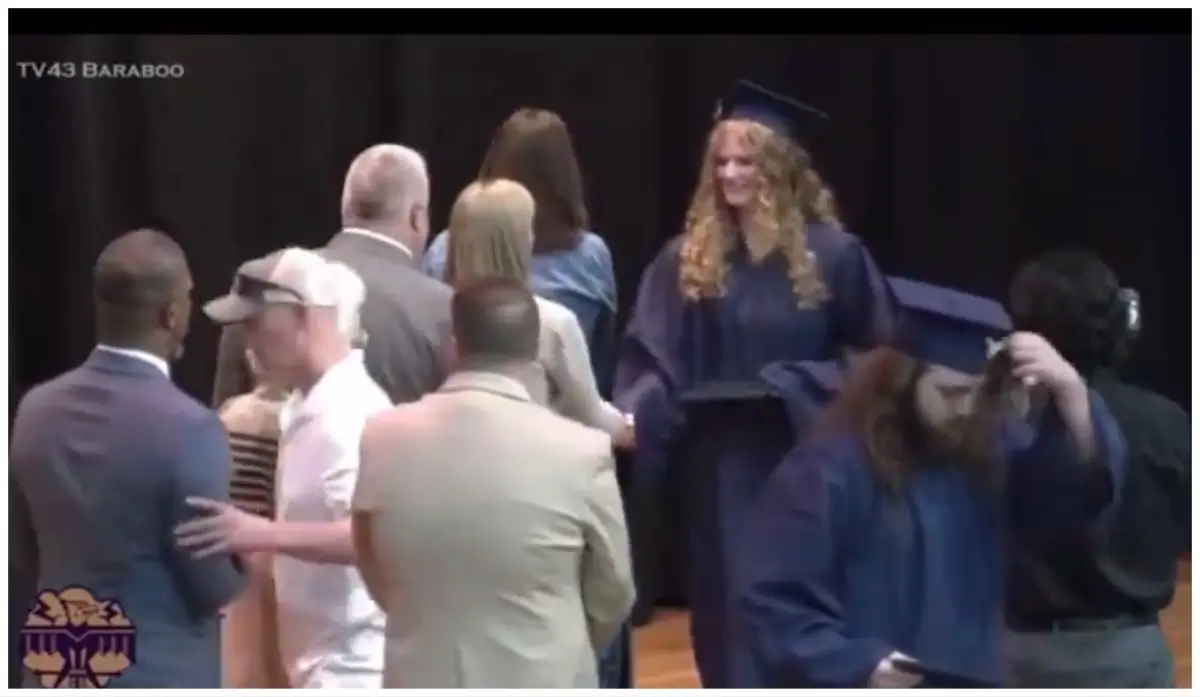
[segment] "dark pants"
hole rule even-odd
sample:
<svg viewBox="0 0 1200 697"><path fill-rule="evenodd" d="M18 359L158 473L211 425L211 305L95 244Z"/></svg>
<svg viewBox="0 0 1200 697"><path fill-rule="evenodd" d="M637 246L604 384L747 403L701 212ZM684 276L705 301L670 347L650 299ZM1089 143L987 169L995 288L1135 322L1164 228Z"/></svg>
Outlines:
<svg viewBox="0 0 1200 697"><path fill-rule="evenodd" d="M599 654L598 661L599 687L603 689L628 689L633 687L632 653L630 625L628 622L611 645Z"/></svg>
<svg viewBox="0 0 1200 697"><path fill-rule="evenodd" d="M1175 686L1173 658L1161 629L1157 624L1138 627L1079 631L1008 632L1006 644L1010 685L1015 688L1070 689L1108 689L1171 688Z"/></svg>

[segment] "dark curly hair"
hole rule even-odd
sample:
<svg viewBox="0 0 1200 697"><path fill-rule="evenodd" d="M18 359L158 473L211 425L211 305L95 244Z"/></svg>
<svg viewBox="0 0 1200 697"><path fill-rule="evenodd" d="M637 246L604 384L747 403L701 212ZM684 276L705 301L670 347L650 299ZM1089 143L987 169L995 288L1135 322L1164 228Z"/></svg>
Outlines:
<svg viewBox="0 0 1200 697"><path fill-rule="evenodd" d="M1049 341L1083 376L1089 377L1100 371L1116 368L1127 354L1130 338L1127 326L1128 310L1120 295L1120 287L1115 273L1096 256L1080 249L1050 251L1026 263L1019 271L1010 288L1010 311L1015 329L1039 334Z"/></svg>

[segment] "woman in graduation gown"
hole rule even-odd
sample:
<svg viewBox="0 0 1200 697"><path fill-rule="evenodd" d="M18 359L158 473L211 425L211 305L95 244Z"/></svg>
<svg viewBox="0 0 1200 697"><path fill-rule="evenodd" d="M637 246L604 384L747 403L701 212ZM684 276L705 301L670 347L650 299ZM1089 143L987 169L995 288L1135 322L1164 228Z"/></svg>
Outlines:
<svg viewBox="0 0 1200 697"><path fill-rule="evenodd" d="M743 81L721 102L682 235L668 242L644 273L619 357L614 394L619 407L634 414L637 434L633 470L638 489L659 487L673 464L685 473L682 490L668 493L684 501L693 652L705 688L750 688L759 686L733 619L728 550L745 512L793 436L788 429L760 422L758 403L771 392L759 375L766 366L779 361L818 361L837 366L847 350L868 350L888 335L892 309L885 284L863 243L840 224L831 193L822 183L801 143L815 133L828 117L821 112ZM675 462L679 441L693 441L687 452L706 453L705 463ZM636 526L631 534L636 556L650 542ZM642 567L639 571L639 593L654 593ZM720 436L721 444L695 441Z"/></svg>
<svg viewBox="0 0 1200 697"><path fill-rule="evenodd" d="M773 475L744 532L739 585L739 610L755 659L770 688L900 688L917 686L965 689L1001 686L1005 537L1010 530L1082 527L1105 510L1117 495L1126 450L1118 427L1100 397L1089 390L1077 372L1039 335L1019 332L1003 339L1009 320L998 303L913 282L895 281L895 296L909 312L894 348L881 348L863 357L811 438L786 457Z"/></svg>

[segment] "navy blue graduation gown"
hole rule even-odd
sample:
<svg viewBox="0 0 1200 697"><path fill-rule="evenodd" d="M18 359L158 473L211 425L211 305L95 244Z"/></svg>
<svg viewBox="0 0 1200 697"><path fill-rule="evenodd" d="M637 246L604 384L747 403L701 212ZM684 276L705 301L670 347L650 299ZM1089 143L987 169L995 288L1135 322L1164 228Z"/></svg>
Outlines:
<svg viewBox="0 0 1200 697"><path fill-rule="evenodd" d="M896 497L890 497L874 475L856 437L818 437L796 448L776 470L744 531L738 590L739 613L756 662L771 688L863 688L880 660L897 650L936 671L995 686L1002 682L1001 649L1003 618L1005 539L1014 528L1063 528L1083 525L1116 500L1125 460L1125 446L1120 431L1100 396L1091 394L1091 411L1098 441L1097 461L1083 463L1055 410L1047 409L1035 428L1023 422L1007 429L1001 439L1007 465L1005 486L990 491L959 469L931 466L915 470Z"/></svg>
<svg viewBox="0 0 1200 697"><path fill-rule="evenodd" d="M690 463L677 461L681 441L692 440L687 452L704 452L706 444L695 442L714 434L714 418L690 425L684 399L716 383L762 382L761 371L773 362L814 361L839 365L847 349L870 349L885 339L892 323L893 305L886 283L859 238L832 226L809 225L807 241L832 297L816 308L799 308L783 253L776 252L756 265L740 246L732 252L724 296L693 302L681 298L678 260L682 236L669 242L643 274L630 323L619 352L614 393L616 404L636 415L637 441L633 467L635 488L673 499L689 498L688 492L665 491L675 464L686 470ZM725 550L730 548L745 513L783 453L788 449L795 435L787 432L781 448L775 423L770 434L733 426L721 435L721 447L709 449L719 461L703 466L703 476L716 479L701 485L710 495L690 498L707 504L688 506L684 513L691 581L689 592L694 653L704 687L757 687L759 683L733 620L729 579L732 571ZM636 561L661 551L644 552L654 542L635 526L631 532L640 593L653 595L657 584ZM747 400L743 416L753 419L758 400ZM719 413L731 414L728 402Z"/></svg>

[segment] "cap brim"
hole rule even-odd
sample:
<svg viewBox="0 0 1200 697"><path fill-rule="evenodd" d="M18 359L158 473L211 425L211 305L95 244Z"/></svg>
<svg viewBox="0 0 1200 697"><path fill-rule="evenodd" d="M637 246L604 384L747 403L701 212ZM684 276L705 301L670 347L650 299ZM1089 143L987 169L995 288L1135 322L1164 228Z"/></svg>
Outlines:
<svg viewBox="0 0 1200 697"><path fill-rule="evenodd" d="M230 294L209 302L203 307L203 311L214 323L222 325L242 323L258 314L263 309L261 304L234 294Z"/></svg>

